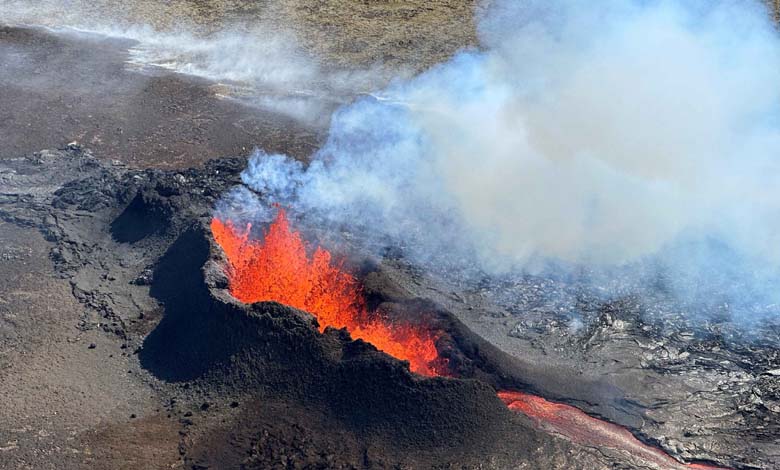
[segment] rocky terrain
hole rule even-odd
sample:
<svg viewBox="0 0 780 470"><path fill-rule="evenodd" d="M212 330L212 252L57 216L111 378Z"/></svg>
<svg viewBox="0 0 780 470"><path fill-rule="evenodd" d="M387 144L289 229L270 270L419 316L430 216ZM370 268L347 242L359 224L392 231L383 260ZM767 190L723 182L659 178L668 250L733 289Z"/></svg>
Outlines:
<svg viewBox="0 0 780 470"><path fill-rule="evenodd" d="M133 170L121 164L102 163L77 145L61 151L45 151L2 163L3 264L5 268L2 391L16 405L3 408L3 422L14 424L2 433L4 466L13 468L93 465L117 468L183 466L187 467L302 468L404 467L421 468L632 468L631 456L608 449L592 449L536 430L528 421L507 411L494 394L497 389L527 390L622 425L681 459L715 463L732 468L773 468L777 456L778 348L770 336L754 343L686 331L685 322L666 319L667 328L680 331L662 336L629 299L592 306L594 315L575 330L553 315L519 317L499 301L501 292L464 290L415 271L399 260L372 261L363 268L367 296L417 318L424 312L449 336L450 361L461 379L413 377L401 363L334 329L320 336L307 314L273 304L240 305L227 294L222 258L205 225L220 194L237 183L243 159L212 161L199 171ZM526 279L507 286L514 298L532 300L542 279Z"/></svg>

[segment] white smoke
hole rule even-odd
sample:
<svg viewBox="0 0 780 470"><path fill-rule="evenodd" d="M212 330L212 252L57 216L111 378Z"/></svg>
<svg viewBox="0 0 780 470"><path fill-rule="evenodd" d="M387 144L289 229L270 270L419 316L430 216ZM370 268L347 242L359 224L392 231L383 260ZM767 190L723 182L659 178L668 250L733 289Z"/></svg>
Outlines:
<svg viewBox="0 0 780 470"><path fill-rule="evenodd" d="M377 231L423 261L444 260L493 272L558 264L604 269L652 262L676 275L687 294L692 283L706 291L728 284L735 277L770 288L780 261L780 177L778 104L780 96L780 43L764 9L755 1L702 2L622 0L596 3L571 0L532 0L523 2L497 1L487 8L480 22L481 51L464 51L449 62L339 110L332 118L329 138L307 169L259 153L243 176L245 183L306 213L343 226ZM770 301L757 295L743 302Z"/></svg>
<svg viewBox="0 0 780 470"><path fill-rule="evenodd" d="M480 49L464 51L446 63L340 108L330 119L329 138L307 167L283 156L257 152L243 176L244 183L270 202L281 202L321 224L347 228L373 244L400 247L410 260L463 273L475 270L494 273L573 267L610 274L615 270L639 283L659 277L674 280L665 287L688 299L724 300L749 310L780 302L773 286L780 277L780 159L776 156L780 135L780 42L759 0L613 0L605 3L576 0L495 0L479 10ZM82 15L85 2L65 2L72 13L52 14L65 3L0 0L0 21L50 21L49 26L70 26L136 40L130 54L132 64L174 70L246 88L253 102L313 123L327 122L330 97L354 96L383 82L374 71L348 73L331 71L301 50L295 37L278 25L256 25L252 28L201 35L184 30L163 32L121 21L96 22L95 15ZM221 212L245 219L256 202L250 193L239 189L221 205Z"/></svg>

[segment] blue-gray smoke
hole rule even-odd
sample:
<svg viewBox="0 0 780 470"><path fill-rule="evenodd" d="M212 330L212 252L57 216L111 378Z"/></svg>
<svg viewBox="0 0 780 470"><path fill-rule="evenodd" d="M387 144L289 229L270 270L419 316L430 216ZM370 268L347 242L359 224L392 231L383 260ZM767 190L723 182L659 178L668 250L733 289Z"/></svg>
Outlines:
<svg viewBox="0 0 780 470"><path fill-rule="evenodd" d="M494 2L482 11L479 26L481 48L460 53L449 62L343 108L333 115L329 138L308 167L281 156L255 155L242 178L248 186L309 216L403 248L407 256L423 264L492 273L584 268L598 279L618 273L636 284L657 284L687 302L724 305L748 319L777 312L776 280L780 279L780 120L780 42L761 4L747 1L616 1L532 0Z"/></svg>

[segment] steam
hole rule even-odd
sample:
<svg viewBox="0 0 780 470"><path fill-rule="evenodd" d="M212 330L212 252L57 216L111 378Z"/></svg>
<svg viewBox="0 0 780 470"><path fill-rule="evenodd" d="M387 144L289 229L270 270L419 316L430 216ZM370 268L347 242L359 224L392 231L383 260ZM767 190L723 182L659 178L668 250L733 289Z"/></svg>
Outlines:
<svg viewBox="0 0 780 470"><path fill-rule="evenodd" d="M292 32L262 25L246 30L228 30L200 37L187 32L173 33L159 33L146 28L136 28L106 32L111 35L131 38L139 42L130 49L130 64L143 69L160 68L200 77L227 85L230 95L247 103L289 116L310 125L324 125L333 108L347 102L347 98L371 89L378 83L383 83L388 72L378 67L366 69L338 70L325 67L303 49Z"/></svg>
<svg viewBox="0 0 780 470"><path fill-rule="evenodd" d="M658 278L673 279L665 288L685 298L729 303L751 311L773 309L780 251L779 142L780 44L763 8L756 2L621 1L597 3L568 0L497 1L485 10L480 25L482 49L462 52L447 63L338 110L332 118L329 138L307 168L287 158L256 152L243 176L244 183L270 200L281 202L310 217L400 246L417 262L495 273L583 268L597 273L620 273L640 283Z"/></svg>
<svg viewBox="0 0 780 470"><path fill-rule="evenodd" d="M26 2L15 0L0 0L0 23L44 26L57 33L87 33L132 40L136 43L128 49L128 67L144 73L175 72L203 78L221 84L222 95L248 104L291 117L311 126L327 126L327 117L336 106L347 102L348 98L375 88L378 83L385 83L390 72L377 67L365 69L345 70L326 67L304 49L291 29L280 23L272 24L270 20L258 20L251 24L230 24L213 31L206 31L180 21L174 21L174 26L161 30L144 23L143 14L126 12L105 2L92 3L81 1L58 2L54 1ZM152 5L148 14L153 17L160 13ZM105 14L119 10L112 17Z"/></svg>

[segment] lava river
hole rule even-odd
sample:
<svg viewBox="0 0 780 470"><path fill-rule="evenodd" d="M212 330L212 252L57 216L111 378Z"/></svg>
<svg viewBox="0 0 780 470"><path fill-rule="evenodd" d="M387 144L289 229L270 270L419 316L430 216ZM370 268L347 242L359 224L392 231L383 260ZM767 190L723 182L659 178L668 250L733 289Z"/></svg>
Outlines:
<svg viewBox="0 0 780 470"><path fill-rule="evenodd" d="M275 301L309 312L316 317L322 330L329 326L348 329L352 337L369 342L385 353L410 363L410 371L427 376L449 375L445 361L439 357L436 345L436 335L424 327L394 323L377 312L369 312L364 302L359 282L323 248L317 247L310 256L300 233L292 230L284 209L279 209L277 217L265 233L263 240L250 238L251 225L239 229L231 222L213 218L211 225L212 233L227 257L227 272L231 295L243 302ZM625 428L590 416L575 407L548 401L540 397L516 391L498 391L498 397L512 410L526 415L540 428L582 445L616 449L663 470L716 470L720 468L697 464L682 464L657 448L644 444Z"/></svg>

